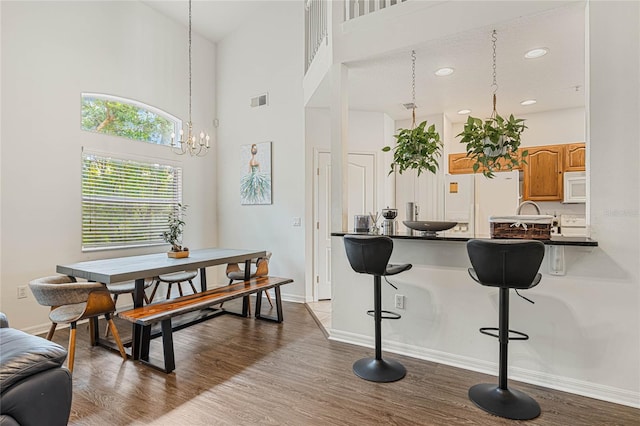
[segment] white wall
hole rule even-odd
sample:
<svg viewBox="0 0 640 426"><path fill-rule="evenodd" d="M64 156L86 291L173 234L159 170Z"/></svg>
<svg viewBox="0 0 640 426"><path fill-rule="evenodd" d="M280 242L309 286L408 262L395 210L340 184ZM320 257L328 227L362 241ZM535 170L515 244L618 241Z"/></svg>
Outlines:
<svg viewBox="0 0 640 426"><path fill-rule="evenodd" d="M587 129L587 161L591 176L590 201L587 207L591 216L592 236L600 243L598 248L566 248L567 276L550 276L544 264L542 284L530 291L537 304L529 306L514 295L511 316L514 327L530 334L532 340L511 345L510 361L512 377L546 386L640 407L640 228L639 116L640 112L640 4L636 2L592 2L589 7L589 91ZM480 371L497 372L497 342L477 333L477 327L497 324L497 292L476 286L466 275L468 264L463 243L397 241L392 262L414 262L415 269L395 278L401 285L398 291L408 296L402 320L383 322L383 345L385 349ZM331 338L372 346L373 323L365 313L371 306L371 279L354 273L347 264L341 237L332 239L333 305ZM393 290L384 285L383 306L393 306Z"/></svg>
<svg viewBox="0 0 640 426"><path fill-rule="evenodd" d="M394 177L388 175L391 154L382 152L383 147L394 143L392 128L393 122L389 116L380 112L373 112L349 110L349 120L348 153L370 153L375 155L376 161L376 211L380 212L384 208L394 206L395 200L394 193L395 187L393 183ZM329 110L325 108L306 108L306 142L313 155L314 150L327 152L331 151L330 140L330 121Z"/></svg>
<svg viewBox="0 0 640 426"><path fill-rule="evenodd" d="M304 2L274 1L258 16L246 22L218 44L216 77L218 116L220 123L218 130L218 225L220 246L263 249L274 252L270 264L270 274L293 278L295 283L282 287L283 297L291 300L304 301L305 291L305 220L300 227L292 227L292 217L305 218L305 170L304 115L302 81L304 70ZM240 179L240 145L272 141L272 176L273 204L254 206L240 205L239 183ZM250 97L269 92L269 106L250 108L249 103Z"/></svg>
<svg viewBox="0 0 640 426"><path fill-rule="evenodd" d="M192 249L216 245L215 181L216 154L196 159L175 156L169 148L80 130L80 92L98 92L126 97L150 104L186 120L188 113L188 72L187 29L139 2L1 2L2 18L1 170L1 292L0 309L7 313L13 326L34 331L48 325L47 308L38 306L28 290L28 299L16 299L17 286L26 286L32 278L54 274L57 264L93 259L166 251L166 246L143 249L128 249L81 253L81 147L126 156L132 156L180 162L184 169L184 202L189 205L184 241ZM194 34L193 41L193 118L196 128L206 127L213 133L212 121L215 115L213 75L215 58L215 46Z"/></svg>

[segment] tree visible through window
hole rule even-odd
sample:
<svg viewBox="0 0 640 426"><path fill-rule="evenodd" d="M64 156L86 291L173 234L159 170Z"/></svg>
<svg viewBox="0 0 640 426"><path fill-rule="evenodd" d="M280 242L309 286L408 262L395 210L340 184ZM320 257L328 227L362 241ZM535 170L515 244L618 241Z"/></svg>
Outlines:
<svg viewBox="0 0 640 426"><path fill-rule="evenodd" d="M159 109L136 101L104 94L82 93L82 129L96 132L164 145L171 145L171 133L178 133L183 124L180 120Z"/></svg>
<svg viewBox="0 0 640 426"><path fill-rule="evenodd" d="M163 244L162 232L168 230L168 218L175 206L182 202L182 169L168 165L148 163L112 158L89 153L83 153L82 164L82 249L87 250Z"/></svg>

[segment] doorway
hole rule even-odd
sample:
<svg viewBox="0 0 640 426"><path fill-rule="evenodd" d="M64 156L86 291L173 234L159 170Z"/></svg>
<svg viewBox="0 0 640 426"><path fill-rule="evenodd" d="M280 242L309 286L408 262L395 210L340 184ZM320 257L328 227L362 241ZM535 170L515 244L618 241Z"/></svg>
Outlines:
<svg viewBox="0 0 640 426"><path fill-rule="evenodd" d="M314 302L331 300L331 231L330 227L331 211L331 156L329 151L316 151L314 157L314 164L316 172L314 179L314 200L315 204L314 215L314 274L313 297ZM376 181L375 175L376 153L365 153L351 152L347 154L348 172L348 218L352 219L355 214L368 214L375 211ZM349 223L348 229L353 230L353 223Z"/></svg>

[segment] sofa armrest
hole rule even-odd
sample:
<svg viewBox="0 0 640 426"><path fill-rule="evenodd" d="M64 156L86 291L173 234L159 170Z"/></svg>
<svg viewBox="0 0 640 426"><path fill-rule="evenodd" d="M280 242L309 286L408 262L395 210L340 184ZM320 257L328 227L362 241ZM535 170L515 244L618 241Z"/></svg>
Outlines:
<svg viewBox="0 0 640 426"><path fill-rule="evenodd" d="M37 336L31 335L12 328L0 328L0 392L3 392L14 384L41 371L61 367L67 355L66 349L59 345Z"/></svg>
<svg viewBox="0 0 640 426"><path fill-rule="evenodd" d="M9 327L8 320L5 314L1 312L0 313L0 328L5 328Z"/></svg>

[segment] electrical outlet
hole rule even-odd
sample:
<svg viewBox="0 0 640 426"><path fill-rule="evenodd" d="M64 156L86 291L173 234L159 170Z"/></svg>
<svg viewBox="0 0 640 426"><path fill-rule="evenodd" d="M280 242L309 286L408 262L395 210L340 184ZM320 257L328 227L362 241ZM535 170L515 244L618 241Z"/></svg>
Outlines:
<svg viewBox="0 0 640 426"><path fill-rule="evenodd" d="M17 289L17 297L18 299L27 298L27 287L25 286L18 286Z"/></svg>
<svg viewBox="0 0 640 426"><path fill-rule="evenodd" d="M397 294L395 296L395 308L400 309L404 309L405 307L405 298L403 295Z"/></svg>
<svg viewBox="0 0 640 426"><path fill-rule="evenodd" d="M293 217L292 220L292 226L296 227L300 227L301 225L301 218L299 217Z"/></svg>

